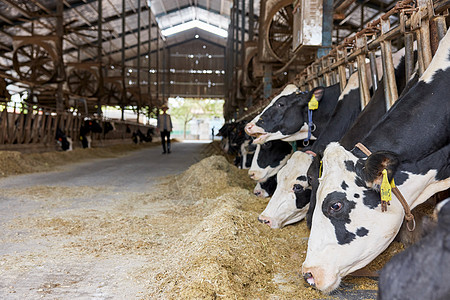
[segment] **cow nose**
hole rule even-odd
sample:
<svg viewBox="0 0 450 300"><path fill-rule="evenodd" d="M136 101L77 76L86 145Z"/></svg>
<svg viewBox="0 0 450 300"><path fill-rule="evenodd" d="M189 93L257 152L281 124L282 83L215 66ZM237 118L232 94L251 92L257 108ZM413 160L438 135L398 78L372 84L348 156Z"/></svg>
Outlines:
<svg viewBox="0 0 450 300"><path fill-rule="evenodd" d="M254 124L250 123L248 123L244 128L247 134L250 134L251 132L251 130L254 126Z"/></svg>
<svg viewBox="0 0 450 300"><path fill-rule="evenodd" d="M250 178L254 180L256 178L254 178L256 174L254 173L256 172L250 172L248 173Z"/></svg>
<svg viewBox="0 0 450 300"><path fill-rule="evenodd" d="M314 287L316 286L314 278L312 273L311 272L307 272L303 274L303 277L306 282L310 285Z"/></svg>
<svg viewBox="0 0 450 300"><path fill-rule="evenodd" d="M266 217L260 216L258 217L258 221L264 224L266 224L270 227L272 224L271 220L269 220L271 219Z"/></svg>

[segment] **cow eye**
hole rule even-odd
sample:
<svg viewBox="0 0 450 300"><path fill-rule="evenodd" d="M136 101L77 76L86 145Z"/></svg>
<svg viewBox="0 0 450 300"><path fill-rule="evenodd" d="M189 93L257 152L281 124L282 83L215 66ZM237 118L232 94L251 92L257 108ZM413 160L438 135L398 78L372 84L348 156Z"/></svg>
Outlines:
<svg viewBox="0 0 450 300"><path fill-rule="evenodd" d="M330 209L336 212L342 209L343 205L341 202L336 202L332 204L331 204L330 208L332 208Z"/></svg>
<svg viewBox="0 0 450 300"><path fill-rule="evenodd" d="M264 143L260 146L264 149L268 149L271 148L272 144L272 143L273 142L269 141Z"/></svg>
<svg viewBox="0 0 450 300"><path fill-rule="evenodd" d="M301 192L303 190L301 185L299 184L294 184L293 188L293 192L295 193L297 192Z"/></svg>
<svg viewBox="0 0 450 300"><path fill-rule="evenodd" d="M279 102L275 105L277 105L277 107L284 107L284 103Z"/></svg>
<svg viewBox="0 0 450 300"><path fill-rule="evenodd" d="M311 187L312 183L312 177L311 176L307 176L308 185L310 185Z"/></svg>

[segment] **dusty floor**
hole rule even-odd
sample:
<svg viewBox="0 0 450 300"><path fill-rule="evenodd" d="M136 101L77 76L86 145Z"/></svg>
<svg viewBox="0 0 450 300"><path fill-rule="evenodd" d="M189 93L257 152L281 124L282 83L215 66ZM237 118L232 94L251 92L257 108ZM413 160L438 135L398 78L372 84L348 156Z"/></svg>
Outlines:
<svg viewBox="0 0 450 300"><path fill-rule="evenodd" d="M221 156L203 157L215 152L211 145L176 143L172 155L161 155L159 147L141 148L133 146L135 151L124 155L127 149L105 150L108 154L90 156L105 158L63 166L54 171L24 175L9 176L0 180L0 299L7 299L216 299L320 299L328 297L306 286L298 274L305 255L308 232L303 222L280 230L273 230L257 222L256 218L268 202L251 195L253 184L248 178L245 170L238 170ZM374 279L349 277L332 297L343 299L375 299L377 285ZM386 255L391 256L402 248L394 244ZM47 163L49 171L54 169L53 156ZM41 170L47 158L40 157L38 164ZM373 268L379 268L380 261L374 263Z"/></svg>

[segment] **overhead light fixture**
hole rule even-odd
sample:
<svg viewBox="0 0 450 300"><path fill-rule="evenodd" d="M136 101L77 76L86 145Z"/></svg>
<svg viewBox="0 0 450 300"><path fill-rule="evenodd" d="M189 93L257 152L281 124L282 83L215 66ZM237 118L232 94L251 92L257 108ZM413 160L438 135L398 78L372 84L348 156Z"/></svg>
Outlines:
<svg viewBox="0 0 450 300"><path fill-rule="evenodd" d="M225 30L215 26L211 25L199 20L193 20L188 22L168 28L161 31L161 32L164 36L168 36L181 32L194 28L198 28L209 32L225 38L228 37L228 32Z"/></svg>

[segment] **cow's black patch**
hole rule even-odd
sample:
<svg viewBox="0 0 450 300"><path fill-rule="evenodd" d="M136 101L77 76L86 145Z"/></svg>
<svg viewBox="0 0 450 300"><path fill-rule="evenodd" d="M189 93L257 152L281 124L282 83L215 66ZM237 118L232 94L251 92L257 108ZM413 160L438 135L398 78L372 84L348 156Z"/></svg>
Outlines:
<svg viewBox="0 0 450 300"><path fill-rule="evenodd" d="M344 180L341 184L341 188L344 190L347 190L348 186L349 187L345 182Z"/></svg>
<svg viewBox="0 0 450 300"><path fill-rule="evenodd" d="M330 219L331 222L335 228L335 232L337 240L339 245L348 244L355 239L356 235L345 228L345 224L350 224L350 214L351 210L355 208L356 202L348 200L345 193L341 192L332 192L326 196L322 205L322 211L325 216ZM335 211L331 208L338 202L341 204L341 208L337 211Z"/></svg>
<svg viewBox="0 0 450 300"><path fill-rule="evenodd" d="M364 227L360 227L362 228L358 228L356 234L360 237L366 236L368 234L369 230Z"/></svg>
<svg viewBox="0 0 450 300"><path fill-rule="evenodd" d="M380 194L376 191L372 190L364 190L363 194L363 204L370 208L371 209L375 209L381 202Z"/></svg>
<svg viewBox="0 0 450 300"><path fill-rule="evenodd" d="M311 194L311 189L304 189L301 185L297 184L295 184L294 187L294 192L296 199L296 208L299 209L303 208L310 202Z"/></svg>
<svg viewBox="0 0 450 300"><path fill-rule="evenodd" d="M355 163L353 161L349 160L345 160L345 162L344 160L345 166L348 171L356 173Z"/></svg>
<svg viewBox="0 0 450 300"><path fill-rule="evenodd" d="M270 177L264 182L260 183L260 185L261 189L265 190L269 196L271 196L273 195L275 190L276 190L277 184L276 175L274 175Z"/></svg>
<svg viewBox="0 0 450 300"><path fill-rule="evenodd" d="M355 198L359 198L361 196L357 193L355 193L354 196Z"/></svg>
<svg viewBox="0 0 450 300"><path fill-rule="evenodd" d="M307 177L304 175L300 175L302 176L297 177L297 180L302 181L307 181Z"/></svg>
<svg viewBox="0 0 450 300"><path fill-rule="evenodd" d="M270 141L262 144L257 158L257 165L263 169L269 167L269 166L273 168L279 166L281 161L288 155L292 152L292 148L290 144L286 142L279 140Z"/></svg>
<svg viewBox="0 0 450 300"><path fill-rule="evenodd" d="M404 172L397 172L394 177L395 183L397 185L402 185L409 177L410 176L406 173Z"/></svg>

